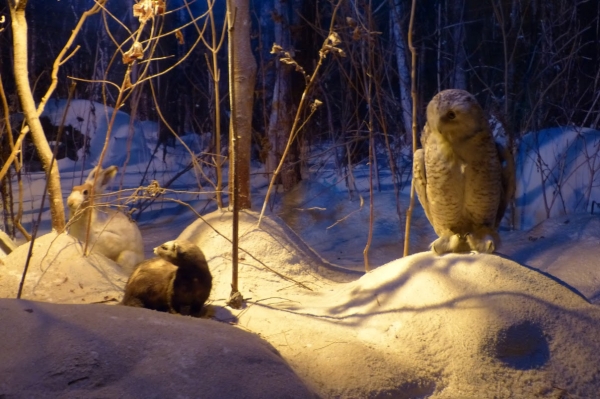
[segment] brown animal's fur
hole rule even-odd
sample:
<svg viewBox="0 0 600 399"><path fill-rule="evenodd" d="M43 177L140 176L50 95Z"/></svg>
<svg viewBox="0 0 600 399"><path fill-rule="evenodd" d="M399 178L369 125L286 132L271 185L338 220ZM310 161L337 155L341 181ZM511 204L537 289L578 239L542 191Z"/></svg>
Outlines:
<svg viewBox="0 0 600 399"><path fill-rule="evenodd" d="M212 287L212 277L203 253L196 245L184 240L175 240L166 243L154 249L154 253L159 256L140 263L127 282L125 293L122 304L127 306L140 307L173 313L198 317L202 314L203 306L210 294Z"/></svg>

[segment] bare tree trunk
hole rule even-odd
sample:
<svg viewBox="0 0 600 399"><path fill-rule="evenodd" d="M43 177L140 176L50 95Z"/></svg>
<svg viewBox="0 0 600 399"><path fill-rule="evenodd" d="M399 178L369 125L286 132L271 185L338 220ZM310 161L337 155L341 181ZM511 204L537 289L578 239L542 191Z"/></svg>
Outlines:
<svg viewBox="0 0 600 399"><path fill-rule="evenodd" d="M230 184L233 188L230 192L230 207L233 202L232 242L232 289L230 298L227 302L230 307L240 309L243 299L238 289L238 274L239 210L251 208L250 187L250 160L252 129L252 110L257 66L251 48L250 40L251 22L249 10L249 0L228 0L227 5L228 23L229 83L231 111L230 130ZM234 197L231 201L231 191Z"/></svg>
<svg viewBox="0 0 600 399"><path fill-rule="evenodd" d="M392 0L393 6L391 16L391 22L395 46L395 50L396 60L399 77L400 95L400 99L402 110L402 120L403 126L407 135L412 131L412 105L410 89L411 85L410 69L407 52L406 40L403 28L401 23L403 15L403 11L401 5L400 0Z"/></svg>
<svg viewBox="0 0 600 399"><path fill-rule="evenodd" d="M464 17L464 0L452 0L452 13L454 14L453 23L451 30L454 50L454 62L452 74L452 88L467 90L467 81L465 72L466 64L466 55L464 45L465 36Z"/></svg>
<svg viewBox="0 0 600 399"><path fill-rule="evenodd" d="M11 185L12 176L11 169L6 169L6 175L0 177L0 200L2 203L2 214L5 232L13 239L15 236L15 228L14 223L15 219L14 210L14 203L12 193L12 183ZM2 120L0 120L0 164L5 164L14 148L14 141L12 135L12 127L10 123L9 113L10 113L1 77L0 75L0 98L2 105ZM14 161L15 166L15 170L18 170L18 161ZM6 139L3 137L6 133Z"/></svg>
<svg viewBox="0 0 600 399"><path fill-rule="evenodd" d="M11 182L12 178L12 174L9 169L7 173L0 181L0 201L2 204L2 215L4 230L10 237L15 237L15 227L14 222L15 218L14 211L14 205ZM3 161L8 157L4 155L5 149L0 147L0 161L5 162Z"/></svg>
<svg viewBox="0 0 600 399"><path fill-rule="evenodd" d="M271 146L267 159L267 170L270 174L276 169L289 138L292 126L291 103L291 67L281 62L275 62L276 71L275 82L273 91L267 136ZM273 17L274 23L274 35L275 43L286 49L291 49L291 34L289 28L289 14L291 3L286 0L275 0ZM284 191L290 190L300 181L300 175L296 157L288 156L284 161L281 177ZM294 155L292 151L289 155Z"/></svg>
<svg viewBox="0 0 600 399"><path fill-rule="evenodd" d="M255 58L252 53L250 38L251 30L251 24L249 0L229 0L230 11L234 20L230 32L229 40L232 51L229 62L231 114L231 123L234 128L229 130L236 135L238 152L232 155L237 159L230 157L230 162L234 162L237 167L235 171L239 184L239 209L247 209L251 208L250 183L250 164L252 129L252 111L257 67ZM230 184L234 181L230 173Z"/></svg>
<svg viewBox="0 0 600 399"><path fill-rule="evenodd" d="M234 6L233 0L227 0L228 49L229 90L231 114L229 127L229 207L233 211L232 223L232 273L231 294L228 303L232 308L240 308L233 298L239 294L238 279L238 269L239 231L239 178L237 170L239 164L238 153L239 147L236 126L237 119L234 76L235 50L235 46L234 33L237 10Z"/></svg>
<svg viewBox="0 0 600 399"><path fill-rule="evenodd" d="M27 25L25 14L26 0L14 1L9 1L13 36L14 70L16 86L26 120L32 136L32 140L35 146L47 175L48 183L48 191L50 198L50 209L53 229L60 231L64 230L65 224L65 218L59 172L56 163L52 162L53 158L51 149L46 139L37 111L29 81L27 41Z"/></svg>

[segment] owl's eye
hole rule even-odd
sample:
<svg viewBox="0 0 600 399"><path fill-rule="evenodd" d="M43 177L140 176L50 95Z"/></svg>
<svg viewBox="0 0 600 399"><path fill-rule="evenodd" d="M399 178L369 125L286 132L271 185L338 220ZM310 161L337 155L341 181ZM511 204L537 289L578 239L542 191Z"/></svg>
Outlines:
<svg viewBox="0 0 600 399"><path fill-rule="evenodd" d="M449 111L446 116L447 116L448 119L452 120L456 118L456 114L452 111Z"/></svg>

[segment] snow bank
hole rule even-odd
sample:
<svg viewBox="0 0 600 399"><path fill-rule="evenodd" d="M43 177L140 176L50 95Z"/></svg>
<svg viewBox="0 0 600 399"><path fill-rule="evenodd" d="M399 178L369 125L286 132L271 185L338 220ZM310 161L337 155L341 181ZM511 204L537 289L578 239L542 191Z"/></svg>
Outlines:
<svg viewBox="0 0 600 399"><path fill-rule="evenodd" d="M524 136L516 155L517 168L516 205L516 228L527 230L549 217L590 210L592 200L600 201L600 131L590 129L569 127L571 128L553 128L531 133Z"/></svg>

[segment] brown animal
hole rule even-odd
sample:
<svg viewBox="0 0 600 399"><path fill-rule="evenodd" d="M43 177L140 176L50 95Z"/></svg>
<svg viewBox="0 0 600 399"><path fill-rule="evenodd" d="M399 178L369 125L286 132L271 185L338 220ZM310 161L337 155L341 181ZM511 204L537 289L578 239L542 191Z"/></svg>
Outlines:
<svg viewBox="0 0 600 399"><path fill-rule="evenodd" d="M129 279L125 288L125 294L121 304L134 307L142 307L159 311L199 317L203 314L203 307L210 294L212 287L212 277L205 256L198 246L188 241L182 240L173 240L165 243L158 247L154 248L154 252L158 257L147 260L139 264Z"/></svg>

